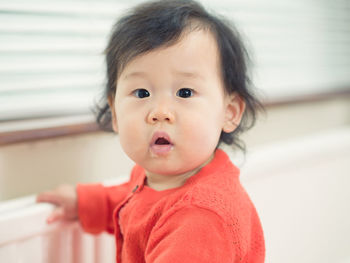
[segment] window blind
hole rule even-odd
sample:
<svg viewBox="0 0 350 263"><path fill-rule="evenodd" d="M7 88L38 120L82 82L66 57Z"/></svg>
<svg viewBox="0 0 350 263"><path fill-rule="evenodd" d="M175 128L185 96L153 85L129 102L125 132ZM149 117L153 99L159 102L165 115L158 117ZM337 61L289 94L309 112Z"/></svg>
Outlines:
<svg viewBox="0 0 350 263"><path fill-rule="evenodd" d="M108 34L115 19L125 7L126 1L78 1L38 0L24 1L0 1L0 120L8 120L81 114L90 112L94 102L103 89L104 79L104 61L103 52Z"/></svg>
<svg viewBox="0 0 350 263"><path fill-rule="evenodd" d="M90 113L94 103L103 90L105 79L105 70L103 52L111 28L116 19L128 8L142 1L110 0L34 0L28 1L20 0L2 1L0 3L0 121L56 116L72 115ZM276 99L291 96L302 96L306 94L325 92L334 89L350 88L350 2L346 0L297 0L293 1L281 0L219 0L215 1L203 0L204 6L219 14L223 14L234 22L243 35L254 61L253 76L255 86L265 94L267 99Z"/></svg>
<svg viewBox="0 0 350 263"><path fill-rule="evenodd" d="M255 1L240 1L229 6L230 1L223 1L216 7L220 12L233 19L246 36L255 64L253 75L256 87L262 90L268 100L276 100L291 97L297 98L307 95L346 89L350 89L350 1L346 0L298 0L292 1L282 0Z"/></svg>

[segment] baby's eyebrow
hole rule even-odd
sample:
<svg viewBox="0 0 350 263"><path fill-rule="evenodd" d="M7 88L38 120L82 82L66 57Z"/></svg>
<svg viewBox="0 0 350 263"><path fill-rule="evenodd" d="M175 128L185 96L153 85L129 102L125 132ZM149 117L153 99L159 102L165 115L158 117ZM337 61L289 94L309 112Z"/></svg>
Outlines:
<svg viewBox="0 0 350 263"><path fill-rule="evenodd" d="M192 79L202 79L203 81L204 77L202 75L194 71L189 71L175 70L174 69L173 74L178 76L187 78ZM125 75L123 78L125 80L133 78L142 78L147 79L147 73L142 71L133 71L135 72L131 72Z"/></svg>
<svg viewBox="0 0 350 263"><path fill-rule="evenodd" d="M204 77L200 74L196 72L188 71L184 71L174 70L174 74L184 77L194 79L204 79Z"/></svg>
<svg viewBox="0 0 350 263"><path fill-rule="evenodd" d="M136 72L132 72L127 74L122 78L126 80L126 79L135 78L133 77L147 78L147 74L146 72L138 71L134 71Z"/></svg>

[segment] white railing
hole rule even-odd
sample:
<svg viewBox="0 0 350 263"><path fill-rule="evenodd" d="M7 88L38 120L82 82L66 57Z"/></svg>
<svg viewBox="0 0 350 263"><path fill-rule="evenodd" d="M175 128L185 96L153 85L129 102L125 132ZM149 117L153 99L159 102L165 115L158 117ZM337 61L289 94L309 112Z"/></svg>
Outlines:
<svg viewBox="0 0 350 263"><path fill-rule="evenodd" d="M114 240L112 235L104 234L94 236L82 232L79 223L64 222L56 223L49 225L45 222L47 217L53 209L53 206L49 204L36 204L34 195L27 197L0 203L0 262L7 263L88 263L110 263L115 262L115 247Z"/></svg>

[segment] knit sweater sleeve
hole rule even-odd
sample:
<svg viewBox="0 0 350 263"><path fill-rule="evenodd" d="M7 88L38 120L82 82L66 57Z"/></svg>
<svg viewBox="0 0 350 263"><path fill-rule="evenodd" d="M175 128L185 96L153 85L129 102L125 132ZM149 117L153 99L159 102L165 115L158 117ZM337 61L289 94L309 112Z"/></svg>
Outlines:
<svg viewBox="0 0 350 263"><path fill-rule="evenodd" d="M85 231L90 233L95 234L105 231L112 233L114 232L113 217L113 212L115 208L125 197L130 187L129 182L119 185L106 187L101 184L92 184L84 185L80 184L77 186L78 204L78 211L79 219L80 223Z"/></svg>
<svg viewBox="0 0 350 263"><path fill-rule="evenodd" d="M199 262L203 263L208 262L213 263L234 262L234 244L229 234L228 226L221 217L211 210L194 206L190 206L179 210L164 220L162 225L157 227L152 231L145 255L145 259L147 263L161 263L172 262L174 263Z"/></svg>

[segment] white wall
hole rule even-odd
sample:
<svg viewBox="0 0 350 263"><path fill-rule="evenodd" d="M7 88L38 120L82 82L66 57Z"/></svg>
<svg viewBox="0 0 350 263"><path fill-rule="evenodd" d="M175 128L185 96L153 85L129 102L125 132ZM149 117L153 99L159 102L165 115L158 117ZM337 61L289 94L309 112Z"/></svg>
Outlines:
<svg viewBox="0 0 350 263"><path fill-rule="evenodd" d="M350 173L348 168L350 159L350 125L346 128L339 128L290 139L286 139L258 147L247 156L247 161L241 172L241 179L257 208L264 228L267 254L266 263L293 263L297 262L310 263L316 262L321 263L336 262L341 263L350 262L350 208L349 204L350 196Z"/></svg>

